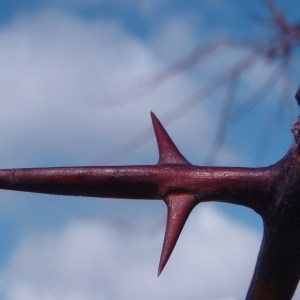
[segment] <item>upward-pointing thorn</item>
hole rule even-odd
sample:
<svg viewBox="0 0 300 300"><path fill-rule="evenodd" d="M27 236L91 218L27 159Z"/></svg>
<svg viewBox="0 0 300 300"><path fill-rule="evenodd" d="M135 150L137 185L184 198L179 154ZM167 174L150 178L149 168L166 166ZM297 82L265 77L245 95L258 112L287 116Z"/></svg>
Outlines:
<svg viewBox="0 0 300 300"><path fill-rule="evenodd" d="M153 112L151 112L151 116L154 129L158 146L159 154L159 160L158 164L181 164L187 165L185 164L190 164L185 158L179 151L164 128L158 119Z"/></svg>
<svg viewBox="0 0 300 300"><path fill-rule="evenodd" d="M160 275L173 251L178 239L181 232L188 217L190 213L197 203L193 194L169 194L164 200L167 205L168 209L168 213L166 230L164 240L160 261L158 271L158 276Z"/></svg>

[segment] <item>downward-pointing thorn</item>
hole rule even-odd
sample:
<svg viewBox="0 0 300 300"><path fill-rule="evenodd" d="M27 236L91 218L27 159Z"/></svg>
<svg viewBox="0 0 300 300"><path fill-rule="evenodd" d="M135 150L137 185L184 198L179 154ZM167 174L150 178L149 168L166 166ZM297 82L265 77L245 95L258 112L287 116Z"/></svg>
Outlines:
<svg viewBox="0 0 300 300"><path fill-rule="evenodd" d="M181 164L187 165L185 164L190 164L185 158L179 151L166 131L158 119L153 112L151 112L151 116L154 129L158 146L159 152L159 160L158 164Z"/></svg>
<svg viewBox="0 0 300 300"><path fill-rule="evenodd" d="M173 251L178 239L180 234L189 215L192 210L197 203L193 194L170 194L164 199L166 204L167 204L168 210L167 224L165 234L163 246L159 265L158 272L158 276L160 275Z"/></svg>

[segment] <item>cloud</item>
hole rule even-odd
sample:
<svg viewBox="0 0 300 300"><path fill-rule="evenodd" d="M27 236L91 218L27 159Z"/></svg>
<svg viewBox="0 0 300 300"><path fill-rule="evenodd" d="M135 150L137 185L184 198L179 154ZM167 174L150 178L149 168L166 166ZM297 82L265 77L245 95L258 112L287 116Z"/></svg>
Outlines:
<svg viewBox="0 0 300 300"><path fill-rule="evenodd" d="M1 124L0 133L4 138L1 154L8 166L14 163L18 165L26 159L27 163L40 157L40 161L45 161L41 153L53 154L57 156L60 152L67 159L73 155L79 158L83 152L93 160L99 155L99 150L91 150L96 146L104 153L113 147L138 133L136 123L141 128L150 126L149 110L155 110L158 114L185 98L194 85L186 76L180 76L155 93L142 93L143 98L137 96L141 95L143 80L158 71L162 65L151 52L151 48L128 33L116 22L89 21L55 12L45 12L17 19L14 23L0 31L0 63L2 67L0 72L1 92ZM24 156L19 158L17 151L22 146ZM207 121L203 112L202 121ZM117 105L124 102L128 105ZM123 133L128 131L128 136Z"/></svg>
<svg viewBox="0 0 300 300"><path fill-rule="evenodd" d="M6 269L2 272L1 281L1 289L5 299L23 300L48 299L57 299L61 300L70 299L168 299L242 299L246 292L254 265L261 238L254 232L226 218L211 205L204 205L193 213L166 268L159 278L155 277L162 240L162 234L151 236L135 235L126 231L91 221L77 221L69 224L62 230L56 233L43 232L26 238L19 245Z"/></svg>
<svg viewBox="0 0 300 300"><path fill-rule="evenodd" d="M74 15L52 11L46 11L35 14L23 15L0 31L0 88L1 105L0 134L3 139L0 154L3 160L2 167L27 167L31 166L89 164L93 162L102 163L101 158L129 141L144 129L150 127L149 110L154 111L164 121L164 113L175 108L198 91L208 79L206 74L212 74L225 61L230 61L226 52L225 58L218 54L217 63L205 68L204 74L194 76L184 73L171 78L162 85L151 89L147 84L148 80L166 66L165 60L167 52L171 58L177 50L182 54L182 49L192 49L195 44L195 31L187 18L174 17L167 19L164 27L153 40L139 40L115 21L87 20ZM201 160L208 150L218 116L216 106L213 110L210 104L202 101L204 95L200 93L191 100L191 112L167 129L184 153L191 153L190 157ZM141 139L145 146L142 152L134 151L126 156L129 163L154 163L157 157L153 140L151 146ZM228 164L238 163L241 159L240 154L230 155L225 150L220 150L220 157ZM181 28L181 39L177 39L178 28ZM201 108L193 104L202 102ZM104 162L111 164L113 160ZM181 110L176 114L180 116Z"/></svg>

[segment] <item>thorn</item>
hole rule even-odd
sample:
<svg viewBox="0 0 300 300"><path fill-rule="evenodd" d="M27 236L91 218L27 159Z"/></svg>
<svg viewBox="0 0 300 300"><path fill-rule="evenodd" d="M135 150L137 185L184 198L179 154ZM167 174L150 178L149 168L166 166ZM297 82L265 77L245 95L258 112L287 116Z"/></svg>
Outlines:
<svg viewBox="0 0 300 300"><path fill-rule="evenodd" d="M158 165L165 164L178 164L185 165L190 164L185 158L179 151L164 128L156 116L153 112L151 112L151 116L154 129L158 146L159 154L159 160Z"/></svg>
<svg viewBox="0 0 300 300"><path fill-rule="evenodd" d="M158 271L158 276L160 275L164 268L176 244L180 234L189 215L192 210L197 203L193 194L169 194L164 200L168 208L168 212L167 223L163 245L160 260Z"/></svg>

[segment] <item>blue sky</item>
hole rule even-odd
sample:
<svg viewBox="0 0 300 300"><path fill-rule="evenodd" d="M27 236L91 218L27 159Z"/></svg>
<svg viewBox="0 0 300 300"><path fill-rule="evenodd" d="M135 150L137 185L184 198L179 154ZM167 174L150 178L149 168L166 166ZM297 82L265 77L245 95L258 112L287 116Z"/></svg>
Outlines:
<svg viewBox="0 0 300 300"><path fill-rule="evenodd" d="M103 0L67 0L41 1L0 1L0 103L1 168L103 165L156 164L157 151L152 131L147 135L140 134L151 127L149 111L156 113L184 155L194 164L204 165L213 145L228 87L227 80L221 81L220 88L213 92L209 90L209 83L216 84L222 74L228 74L236 63L248 57L250 49L237 47L222 47L192 68L169 77L153 86L150 81L159 73L188 55L198 46L204 47L225 37L264 41L270 37L270 29L257 21L271 17L259 1L164 1L136 0L107 1ZM193 213L166 268L160 278L155 278L164 231L165 207L161 201L131 201L52 196L0 191L0 294L3 299L162 299L181 299L187 295L192 299L242 299L248 287L260 243L262 226L258 216L246 209L224 204L201 204ZM225 138L215 158L214 165L254 166L267 165L279 159L287 150L292 139L290 127L296 116L297 110L293 96L299 83L299 49L292 60L287 76L273 82L271 93L256 105L246 101L276 69L277 64L262 57L256 57L254 66L246 69L237 81L236 98L232 110L241 109L245 113L228 121ZM297 20L298 0L277 1L291 20ZM170 120L167 114L186 101L191 105L176 112L176 117ZM286 81L288 77L290 95L283 93Z"/></svg>

